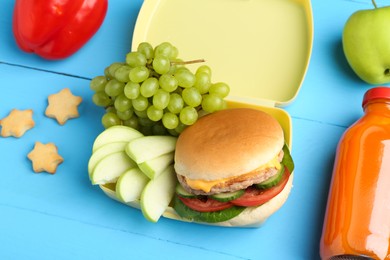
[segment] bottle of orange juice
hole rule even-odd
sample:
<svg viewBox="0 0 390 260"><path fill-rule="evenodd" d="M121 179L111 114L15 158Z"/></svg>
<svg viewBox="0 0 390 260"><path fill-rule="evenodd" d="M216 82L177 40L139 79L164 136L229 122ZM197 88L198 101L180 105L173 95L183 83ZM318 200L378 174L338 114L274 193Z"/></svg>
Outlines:
<svg viewBox="0 0 390 260"><path fill-rule="evenodd" d="M365 93L362 104L364 112L363 116L349 128L344 133L338 145L335 161L320 245L320 254L322 259L383 259L390 260L390 87L377 87L369 90Z"/></svg>

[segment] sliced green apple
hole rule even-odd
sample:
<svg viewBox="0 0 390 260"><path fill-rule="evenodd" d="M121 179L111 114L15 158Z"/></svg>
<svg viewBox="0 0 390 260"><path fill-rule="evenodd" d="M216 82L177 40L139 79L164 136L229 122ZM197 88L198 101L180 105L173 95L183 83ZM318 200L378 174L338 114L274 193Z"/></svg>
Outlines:
<svg viewBox="0 0 390 260"><path fill-rule="evenodd" d="M94 169L99 161L108 155L111 154L118 152L123 152L128 142L116 142L112 143L109 143L104 145L99 148L94 152L92 154L89 160L88 165L88 170L89 176L91 175Z"/></svg>
<svg viewBox="0 0 390 260"><path fill-rule="evenodd" d="M137 167L137 164L133 160L129 158L125 152L119 152L108 155L99 161L96 166L90 177L92 184L100 184L113 183L118 179L121 174L132 168Z"/></svg>
<svg viewBox="0 0 390 260"><path fill-rule="evenodd" d="M125 149L127 154L138 164L145 162L145 161L153 159L160 156L174 151L175 150L176 142L177 138L172 136L143 136L145 137L134 139L129 142Z"/></svg>
<svg viewBox="0 0 390 260"><path fill-rule="evenodd" d="M118 180L116 184L116 194L119 199L127 203L135 200L139 200L142 192L144 188L150 180L139 168L132 168L121 175Z"/></svg>
<svg viewBox="0 0 390 260"><path fill-rule="evenodd" d="M128 142L132 140L143 136L143 134L133 128L125 126L117 125L119 126L113 126L108 128L98 135L94 142L92 149L93 153L94 152L105 144L117 142Z"/></svg>
<svg viewBox="0 0 390 260"><path fill-rule="evenodd" d="M174 152L171 152L160 156L153 159L148 160L138 165L141 171L147 176L151 179L153 179L160 175L167 167L173 163L174 157Z"/></svg>
<svg viewBox="0 0 390 260"><path fill-rule="evenodd" d="M158 177L154 179L149 181L142 192L140 201L141 209L143 214L146 219L152 222L157 222L168 206L173 197L177 180L174 171L172 164L163 171Z"/></svg>

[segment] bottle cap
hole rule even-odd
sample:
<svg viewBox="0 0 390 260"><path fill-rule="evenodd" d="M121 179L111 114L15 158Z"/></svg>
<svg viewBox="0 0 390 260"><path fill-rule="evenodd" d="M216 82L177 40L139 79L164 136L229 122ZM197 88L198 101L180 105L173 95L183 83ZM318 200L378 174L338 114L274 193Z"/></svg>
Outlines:
<svg viewBox="0 0 390 260"><path fill-rule="evenodd" d="M363 98L362 106L364 107L368 101L370 101L374 99L390 99L390 88L388 87L377 87L367 90Z"/></svg>

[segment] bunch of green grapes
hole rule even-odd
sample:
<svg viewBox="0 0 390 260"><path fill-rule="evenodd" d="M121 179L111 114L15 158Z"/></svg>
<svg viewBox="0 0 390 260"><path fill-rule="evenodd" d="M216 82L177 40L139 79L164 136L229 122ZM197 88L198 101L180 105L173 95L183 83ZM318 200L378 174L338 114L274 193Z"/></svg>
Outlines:
<svg viewBox="0 0 390 260"><path fill-rule="evenodd" d="M168 134L176 136L182 132L187 126L194 124L201 115L224 109L226 105L225 97L229 94L230 88L225 82L211 83L211 68L206 65L199 66L194 74L185 65L189 63L194 63L199 61L180 61L177 48L168 42L164 42L154 48L150 43L141 42L136 51L129 52L126 56L126 61L122 63L116 62L107 67L104 72L104 76L97 76L91 80L90 87L94 91L93 102L97 105L105 108L106 112L102 118L102 124L106 128L116 125L126 125L139 130L145 135L161 135Z"/></svg>

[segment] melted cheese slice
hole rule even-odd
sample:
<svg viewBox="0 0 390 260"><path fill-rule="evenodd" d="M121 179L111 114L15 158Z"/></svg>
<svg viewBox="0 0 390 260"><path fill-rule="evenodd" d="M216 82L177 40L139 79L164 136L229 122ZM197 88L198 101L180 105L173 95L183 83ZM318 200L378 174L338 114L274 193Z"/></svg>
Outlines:
<svg viewBox="0 0 390 260"><path fill-rule="evenodd" d="M184 178L186 179L186 183L193 189L201 190L205 192L210 192L213 186L217 185L218 184L227 182L233 179L237 178L237 176L232 176L234 177L223 178L223 179L207 181L207 180ZM247 179L258 174L259 172L260 171L266 168L270 168L273 167L279 170L281 167L281 165L278 159L278 156L275 156L274 158L264 165L263 165L251 172L243 175Z"/></svg>

